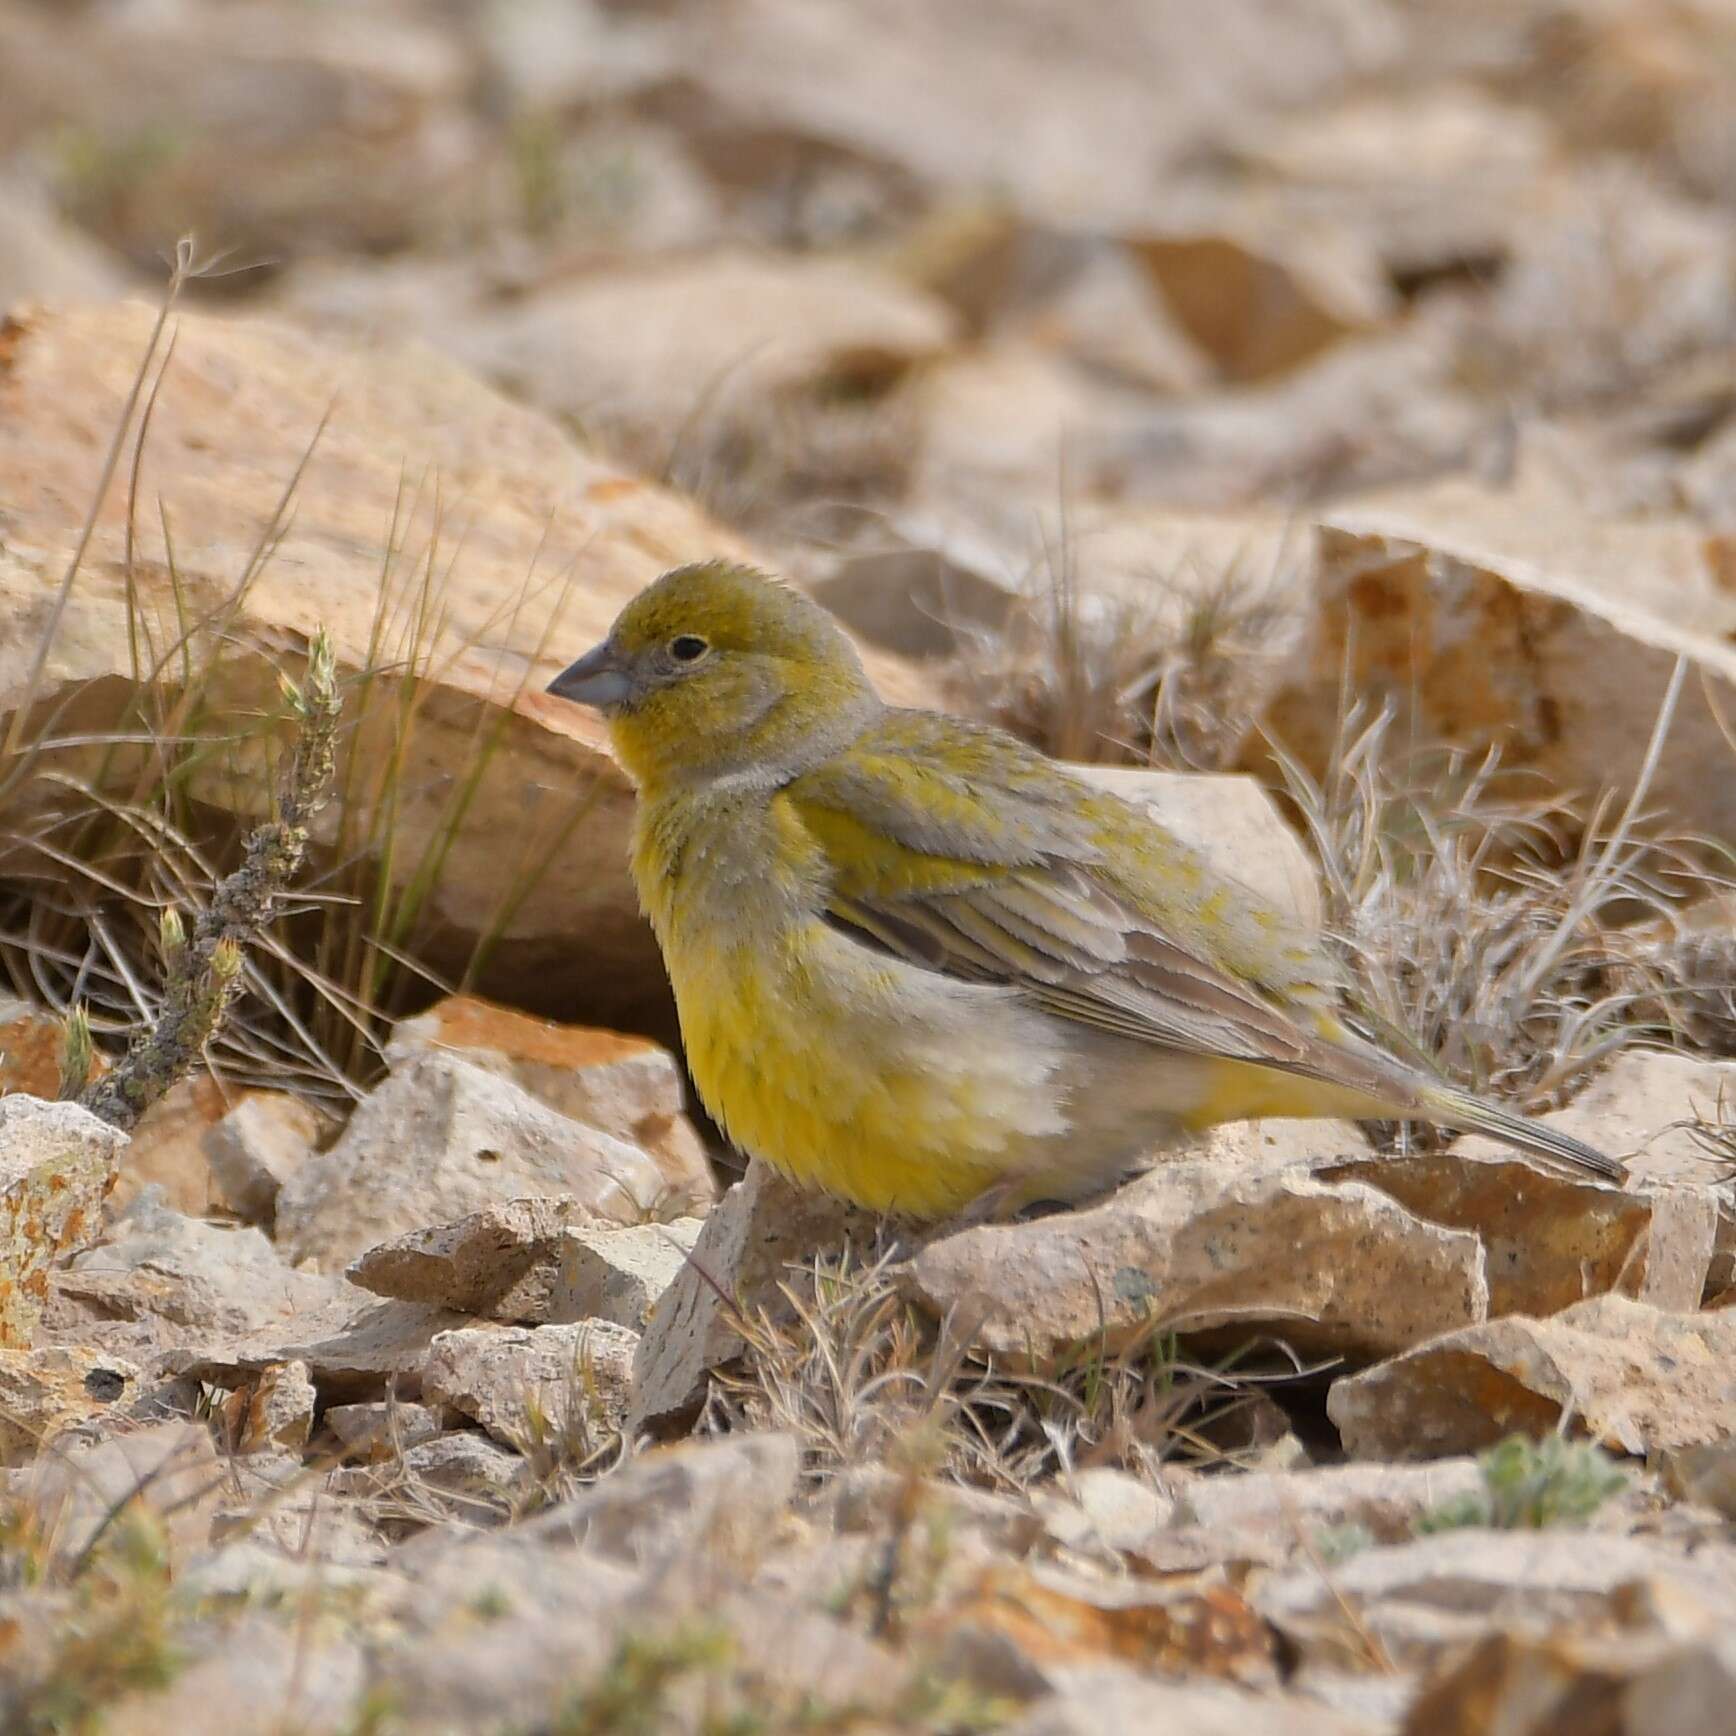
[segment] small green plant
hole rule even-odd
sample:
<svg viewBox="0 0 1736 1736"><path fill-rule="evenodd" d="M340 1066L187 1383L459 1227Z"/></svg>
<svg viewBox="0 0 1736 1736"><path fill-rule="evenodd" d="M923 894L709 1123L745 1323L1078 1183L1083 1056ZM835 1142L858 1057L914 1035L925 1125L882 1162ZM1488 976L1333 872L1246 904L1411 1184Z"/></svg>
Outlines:
<svg viewBox="0 0 1736 1736"><path fill-rule="evenodd" d="M1484 1453L1477 1460L1483 1487L1420 1515L1415 1528L1420 1535L1461 1528L1538 1529L1583 1525L1606 1501L1625 1490L1629 1480L1624 1470L1598 1446L1552 1434L1538 1441L1515 1433Z"/></svg>

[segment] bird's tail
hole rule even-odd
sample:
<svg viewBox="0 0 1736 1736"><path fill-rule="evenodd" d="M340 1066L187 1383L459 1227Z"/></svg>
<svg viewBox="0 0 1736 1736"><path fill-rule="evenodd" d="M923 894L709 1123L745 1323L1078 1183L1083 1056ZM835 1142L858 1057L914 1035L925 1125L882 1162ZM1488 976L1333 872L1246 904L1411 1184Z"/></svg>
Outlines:
<svg viewBox="0 0 1736 1736"><path fill-rule="evenodd" d="M1457 1130L1487 1134L1519 1151L1621 1185L1626 1177L1626 1169L1619 1161L1583 1142L1451 1086L1431 1081L1418 1091L1420 1116Z"/></svg>

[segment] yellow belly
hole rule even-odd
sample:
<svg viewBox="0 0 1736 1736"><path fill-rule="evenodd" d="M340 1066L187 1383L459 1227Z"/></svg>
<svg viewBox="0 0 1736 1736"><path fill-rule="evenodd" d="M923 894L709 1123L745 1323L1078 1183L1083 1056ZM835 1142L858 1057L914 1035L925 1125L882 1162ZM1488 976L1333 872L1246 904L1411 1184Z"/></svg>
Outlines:
<svg viewBox="0 0 1736 1736"><path fill-rule="evenodd" d="M806 939L823 957L799 957L805 946L736 956L720 969L699 958L669 957L689 1066L705 1106L738 1146L801 1185L823 1190L875 1211L931 1218L956 1212L990 1186L1030 1165L1036 1144L1063 1127L1042 1056L1007 1021L1026 1018L1009 1003L938 992L893 961L864 963L862 950L822 929Z"/></svg>

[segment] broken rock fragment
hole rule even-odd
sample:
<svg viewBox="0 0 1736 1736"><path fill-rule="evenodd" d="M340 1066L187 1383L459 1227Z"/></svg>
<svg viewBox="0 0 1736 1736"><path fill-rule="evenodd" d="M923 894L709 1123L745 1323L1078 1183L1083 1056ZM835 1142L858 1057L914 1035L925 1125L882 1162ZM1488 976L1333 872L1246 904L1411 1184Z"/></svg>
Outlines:
<svg viewBox="0 0 1736 1736"><path fill-rule="evenodd" d="M1115 1350L1154 1330L1197 1332L1225 1326L1277 1335L1305 1354L1381 1355L1485 1318L1489 1304L1482 1246L1475 1235L1425 1222L1387 1195L1356 1181L1332 1186L1294 1167L1263 1174L1206 1157L1166 1159L1098 1206L1018 1224L979 1226L928 1243L910 1263L906 1284L912 1297L937 1317L958 1306L981 1311L976 1342L997 1354L1044 1363L1086 1341ZM1221 1138L1247 1139L1247 1128Z"/></svg>
<svg viewBox="0 0 1736 1736"><path fill-rule="evenodd" d="M523 1451L546 1436L569 1435L597 1443L620 1431L627 1406L637 1335L610 1322L595 1322L537 1327L472 1327L442 1332L430 1343L421 1387L426 1402L444 1405L480 1423L496 1440Z"/></svg>
<svg viewBox="0 0 1736 1736"><path fill-rule="evenodd" d="M554 1112L516 1084L454 1056L431 1050L388 1076L361 1105L332 1149L305 1162L281 1189L277 1210L277 1242L291 1260L317 1259L330 1270L341 1267L386 1237L456 1220L491 1205L529 1196L568 1195L596 1217L623 1224L656 1217L671 1209L670 1185L653 1157L642 1148Z"/></svg>
<svg viewBox="0 0 1736 1736"><path fill-rule="evenodd" d="M645 1150L653 1157L669 1185L668 1211L704 1208L716 1194L701 1140L686 1114L686 1095L680 1067L669 1050L645 1038L591 1027L561 1024L463 994L448 998L396 1025L384 1054L394 1069L431 1050L457 1055L476 1066L510 1080L555 1111Z"/></svg>
<svg viewBox="0 0 1736 1736"><path fill-rule="evenodd" d="M1481 1450L1513 1432L1541 1436L1568 1416L1576 1429L1614 1451L1637 1455L1696 1446L1736 1433L1736 1311L1674 1314L1613 1293L1592 1298L1544 1320L1517 1316L1474 1324L1413 1347L1385 1362L1334 1383L1326 1408L1353 1457L1416 1459Z"/></svg>

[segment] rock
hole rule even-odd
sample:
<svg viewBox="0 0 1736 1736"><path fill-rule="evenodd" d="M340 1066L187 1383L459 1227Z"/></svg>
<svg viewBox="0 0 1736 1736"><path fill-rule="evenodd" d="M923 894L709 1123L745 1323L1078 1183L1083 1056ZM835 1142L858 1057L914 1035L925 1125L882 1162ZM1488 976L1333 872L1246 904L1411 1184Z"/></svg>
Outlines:
<svg viewBox="0 0 1736 1736"><path fill-rule="evenodd" d="M1078 766L1075 772L1135 805L1143 806L1153 819L1202 852L1214 867L1239 879L1308 929L1318 929L1322 916L1318 869L1297 834L1284 820L1270 794L1253 777L1180 773L1128 767Z"/></svg>
<svg viewBox="0 0 1736 1736"><path fill-rule="evenodd" d="M1106 1466L1091 1466L1068 1477L1065 1488L1039 1491L1033 1503L1050 1537L1065 1548L1113 1554L1135 1550L1174 1518L1175 1501L1125 1472Z"/></svg>
<svg viewBox="0 0 1736 1736"><path fill-rule="evenodd" d="M669 1185L668 1212L699 1211L712 1203L716 1190L702 1142L686 1114L686 1093L681 1069L670 1051L647 1039L583 1026L562 1025L468 996L452 996L394 1027L384 1054L394 1068L431 1049L455 1054L484 1070L504 1076L555 1111L645 1150L657 1163Z"/></svg>
<svg viewBox="0 0 1736 1736"><path fill-rule="evenodd" d="M1544 1635L1494 1634L1477 1645L1469 1656L1425 1686L1405 1717L1404 1736L1479 1736L1493 1728L1519 1736L1565 1736L1586 1729L1587 1708L1607 1708L1616 1721L1606 1726L1620 1736L1669 1736L1688 1731L1722 1731L1732 1728L1731 1697L1736 1691L1736 1643L1714 1634L1688 1644L1657 1635L1589 1636L1561 1630Z"/></svg>
<svg viewBox="0 0 1736 1736"><path fill-rule="evenodd" d="M346 1458L385 1463L442 1433L438 1411L424 1405L390 1400L332 1406L325 1411L322 1419L344 1448Z"/></svg>
<svg viewBox="0 0 1736 1736"><path fill-rule="evenodd" d="M1437 1460L1425 1466L1362 1464L1312 1467L1293 1471L1257 1471L1190 1476L1172 1486L1176 1528L1196 1527L1224 1546L1226 1557L1244 1553L1250 1545L1277 1544L1279 1561L1310 1549L1319 1551L1330 1534L1356 1526L1375 1543L1408 1541L1421 1514L1482 1489L1482 1476L1474 1459Z"/></svg>
<svg viewBox="0 0 1736 1736"><path fill-rule="evenodd" d="M279 705L277 660L254 647L299 643L324 623L344 672L376 664L379 612L397 619L408 575L380 557L395 522L402 549L463 550L440 565L440 601L419 651L414 730L399 741L390 674L367 683L367 720L347 719L351 796L322 816L322 843L349 851L390 831L393 892L417 878L426 918L414 954L456 979L489 937L479 988L603 1018L667 1016L667 990L626 869L631 796L594 714L540 692L561 665L602 637L622 603L669 565L751 551L684 501L589 454L538 413L512 404L422 348L345 349L282 326L180 310L174 360L152 412L147 466L174 533L174 568L186 596L231 598L239 575L237 551L256 547L305 458L287 527L208 646L225 706L267 716ZM100 452L144 351L155 309L123 305L15 315L0 344L0 490L8 521L0 579L0 715L17 707L29 669L30 638L19 627L62 577L100 467ZM46 705L78 692L82 731L95 736L116 724L129 689L125 488L107 495L37 696ZM266 738L253 734L193 779L194 799L251 818L267 799ZM143 609L175 614L156 513L135 515L134 579ZM885 653L868 653L870 671L891 701L920 702L927 685ZM381 765L398 768L391 827L376 822ZM95 761L70 748L42 764L94 776ZM467 778L481 739L488 742L487 777ZM434 861L440 872L423 894L419 879Z"/></svg>
<svg viewBox="0 0 1736 1736"><path fill-rule="evenodd" d="M1490 1141L1461 1141L1444 1154L1370 1156L1328 1166L1318 1172L1322 1180L1363 1182L1388 1194L1420 1218L1479 1235L1486 1251L1490 1317L1509 1314L1546 1315L1614 1287L1620 1278L1642 1281L1648 1270L1648 1247L1656 1207L1652 1199L1524 1159Z"/></svg>
<svg viewBox="0 0 1736 1736"><path fill-rule="evenodd" d="M224 1409L236 1453L284 1452L301 1454L311 1435L317 1395L307 1363L299 1361L267 1365L252 1386L237 1388Z"/></svg>
<svg viewBox="0 0 1736 1736"><path fill-rule="evenodd" d="M201 1424L169 1422L118 1435L98 1444L40 1458L29 1478L27 1496L61 1559L75 1562L97 1537L125 1515L134 1504L157 1524L172 1558L179 1559L203 1550L209 1541L212 1518L222 1498L224 1475L208 1429Z"/></svg>
<svg viewBox="0 0 1736 1736"><path fill-rule="evenodd" d="M575 1322L593 1318L613 1322L638 1333L644 1329L655 1307L681 1274L703 1228L700 1218L682 1218L671 1223L620 1228L577 1224L566 1229L559 1244L561 1264L546 1318L557 1322Z"/></svg>
<svg viewBox="0 0 1736 1736"><path fill-rule="evenodd" d="M1181 328L1198 348L1213 359L1225 380L1244 383L1288 371L1352 334L1371 332L1391 314L1392 292L1372 251L1347 232L1316 224L1305 229L1277 221L1221 207L1176 215L1169 225L1139 229L1123 239L1159 290Z"/></svg>
<svg viewBox="0 0 1736 1736"><path fill-rule="evenodd" d="M0 18L0 108L18 125L49 122L62 142L52 154L61 200L122 254L159 273L164 240L193 231L239 249L243 265L311 250L407 246L422 226L423 214L465 194L483 143L461 100L469 72L458 42L408 14L360 14L314 32L268 6L212 17L147 6L104 21L81 17L39 21L26 12ZM258 198L236 199L237 175L259 182Z"/></svg>
<svg viewBox="0 0 1736 1736"><path fill-rule="evenodd" d="M41 194L10 176L0 176L0 315L19 303L30 301L83 301L109 299L124 290L124 276L115 260L73 226L61 220Z"/></svg>
<svg viewBox="0 0 1736 1736"><path fill-rule="evenodd" d="M248 1383L270 1366L286 1362L305 1362L324 1403L374 1400L391 1388L413 1398L419 1391L427 1350L434 1336L470 1323L465 1315L417 1303L377 1300L345 1284L330 1280L334 1288L327 1302L282 1324L231 1339L202 1340L167 1354L163 1361L171 1371L231 1389Z"/></svg>
<svg viewBox="0 0 1736 1736"><path fill-rule="evenodd" d="M617 1472L526 1521L521 1534L528 1541L577 1545L589 1556L644 1566L667 1566L700 1547L727 1559L733 1550L757 1551L782 1519L795 1495L801 1463L800 1444L787 1433L757 1432L654 1449L634 1458Z"/></svg>
<svg viewBox="0 0 1736 1736"><path fill-rule="evenodd" d="M871 1247L878 1229L872 1215L796 1187L755 1161L706 1218L686 1264L676 1276L647 1326L636 1353L629 1433L673 1420L692 1410L704 1396L709 1371L738 1354L742 1341L729 1316L735 1308L783 1310L777 1287L788 1279L791 1264L853 1241Z"/></svg>
<svg viewBox="0 0 1736 1736"><path fill-rule="evenodd" d="M116 1178L119 1153L127 1144L126 1136L76 1105L15 1094L0 1098L0 1348L28 1348L47 1293L49 1266L89 1245L101 1231L101 1204Z"/></svg>
<svg viewBox="0 0 1736 1736"><path fill-rule="evenodd" d="M524 1488L529 1471L524 1458L479 1432L453 1431L406 1446L402 1452L376 1464L342 1468L331 1475L333 1493L362 1498L389 1498L404 1487L430 1491L447 1498L459 1516L472 1523L496 1523L514 1508Z"/></svg>
<svg viewBox="0 0 1736 1736"><path fill-rule="evenodd" d="M313 1638L262 1613L247 1615L223 1630L220 1644L192 1658L164 1685L122 1696L104 1708L103 1729L113 1736L179 1736L208 1724L215 1708L222 1708L223 1729L232 1736L277 1736L290 1716L298 1736L339 1736L354 1729L357 1716L366 1716L367 1660L359 1643L336 1636Z"/></svg>
<svg viewBox="0 0 1736 1736"><path fill-rule="evenodd" d="M636 261L570 279L475 320L462 346L466 359L517 393L553 413L624 431L634 448L661 455L701 416L714 423L794 392L816 393L862 379L880 389L910 368L941 353L954 336L955 320L942 303L870 267L844 260L728 253Z"/></svg>
<svg viewBox="0 0 1736 1736"><path fill-rule="evenodd" d="M351 1263L345 1275L355 1284L374 1293L508 1322L539 1324L550 1321L553 1296L559 1284L566 1230L589 1215L574 1199L557 1197L510 1200L437 1227L413 1230L369 1250Z"/></svg>
<svg viewBox="0 0 1736 1736"><path fill-rule="evenodd" d="M620 1224L657 1216L670 1202L668 1185L657 1163L642 1149L558 1114L509 1081L449 1055L431 1051L384 1079L355 1112L335 1145L301 1165L278 1195L277 1242L293 1261L316 1260L329 1269L343 1266L386 1237L454 1220L492 1205L530 1196L569 1195L589 1213Z"/></svg>
<svg viewBox="0 0 1736 1736"><path fill-rule="evenodd" d="M206 1215L214 1204L214 1191L203 1142L209 1130L237 1100L238 1095L202 1069L174 1082L145 1112L132 1132L127 1158L110 1199L110 1215L127 1210L148 1191L174 1211L195 1219Z"/></svg>
<svg viewBox="0 0 1736 1736"><path fill-rule="evenodd" d="M89 1347L50 1345L34 1349L0 1349L0 1465L27 1464L61 1432L102 1416L123 1412L139 1395L142 1373L134 1363Z"/></svg>
<svg viewBox="0 0 1736 1736"><path fill-rule="evenodd" d="M1004 1728L1005 1736L1097 1736L1104 1731L1185 1730L1189 1736L1373 1736L1376 1727L1289 1693L1257 1693L1225 1684L1153 1680L1129 1670L1102 1665L1069 1673L1058 1681L1054 1693Z"/></svg>
<svg viewBox="0 0 1736 1736"><path fill-rule="evenodd" d="M1251 1600L1297 1649L1304 1668L1365 1667L1371 1640L1401 1669L1442 1664L1489 1634L1511 1629L1535 1634L1563 1627L1582 1634L1611 1625L1632 1605L1636 1590L1652 1586L1699 1603L1727 1623L1736 1595L1736 1553L1720 1546L1687 1553L1661 1541L1599 1533L1594 1542L1575 1530L1507 1531L1463 1529L1446 1531L1389 1547L1366 1549L1334 1563L1309 1561L1256 1584Z"/></svg>
<svg viewBox="0 0 1736 1736"><path fill-rule="evenodd" d="M226 1227L181 1215L146 1193L115 1223L112 1238L82 1253L55 1277L56 1288L99 1316L159 1322L168 1341L183 1342L265 1331L294 1331L344 1301L344 1287L316 1274L291 1268L259 1229Z"/></svg>
<svg viewBox="0 0 1736 1736"><path fill-rule="evenodd" d="M941 1668L961 1674L986 1695L1024 1700L1065 1683L1074 1672L1112 1662L1167 1675L1275 1687L1277 1672L1273 1633L1238 1592L1225 1585L1171 1584L1072 1572L1056 1565L1018 1563L994 1559L960 1595L944 1601L923 1625L930 1635L942 1639Z"/></svg>
<svg viewBox="0 0 1736 1736"><path fill-rule="evenodd" d="M805 141L809 173L845 155L928 192L989 189L1025 219L1113 230L1146 217L1184 156L1225 138L1226 117L1313 104L1355 73L1366 79L1391 62L1402 39L1389 20L1358 10L1303 14L1267 0L1230 20L1185 5L1156 7L1125 0L1061 16L1035 0L942 17L916 0L812 8L791 0L756 0L687 17L673 49L681 72L703 93L713 129Z"/></svg>
<svg viewBox="0 0 1736 1736"><path fill-rule="evenodd" d="M569 1435L594 1443L621 1431L628 1404L637 1334L607 1321L536 1327L479 1327L443 1331L431 1341L423 1374L422 1394L429 1403L444 1405L480 1423L495 1439L524 1452L548 1437Z"/></svg>
<svg viewBox="0 0 1736 1736"><path fill-rule="evenodd" d="M269 1225L274 1221L277 1196L282 1186L311 1153L323 1127L320 1117L308 1105L284 1093L252 1092L204 1134L203 1149L216 1192L226 1207L248 1223Z"/></svg>
<svg viewBox="0 0 1736 1736"><path fill-rule="evenodd" d="M1214 1134L1206 1154L1160 1158L1154 1168L1097 1206L1019 1224L975 1226L927 1243L909 1264L907 1292L937 1318L955 1307L972 1310L979 1348L1042 1367L1076 1346L1091 1342L1111 1353L1157 1326L1197 1333L1224 1326L1277 1333L1302 1354L1381 1355L1485 1319L1489 1299L1478 1238L1417 1219L1388 1196L1357 1182L1331 1187L1294 1168L1270 1173L1226 1162L1223 1153L1265 1137L1310 1142L1315 1153L1333 1136L1328 1129L1254 1123Z"/></svg>
<svg viewBox="0 0 1736 1736"><path fill-rule="evenodd" d="M1667 1313L1615 1294L1588 1299L1542 1321L1515 1316L1466 1327L1409 1349L1391 1360L1334 1383L1326 1407L1352 1456L1411 1459L1480 1450L1512 1432L1541 1435L1568 1417L1575 1429L1618 1452L1641 1455L1699 1445L1736 1433L1736 1313Z"/></svg>
<svg viewBox="0 0 1736 1736"><path fill-rule="evenodd" d="M1401 733L1479 753L1498 745L1503 772L1554 790L1632 792L1678 655L1691 669L1646 802L1677 828L1717 839L1736 833L1736 781L1727 776L1729 749L1718 720L1736 708L1736 596L1717 577L1730 557L1726 541L1685 520L1598 520L1540 508L1523 497L1448 482L1429 492L1333 510L1323 518L1311 627L1268 708L1267 727L1315 772L1323 766L1338 725L1340 695L1346 685L1373 704L1383 695L1399 708Z"/></svg>

